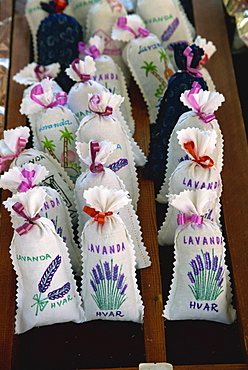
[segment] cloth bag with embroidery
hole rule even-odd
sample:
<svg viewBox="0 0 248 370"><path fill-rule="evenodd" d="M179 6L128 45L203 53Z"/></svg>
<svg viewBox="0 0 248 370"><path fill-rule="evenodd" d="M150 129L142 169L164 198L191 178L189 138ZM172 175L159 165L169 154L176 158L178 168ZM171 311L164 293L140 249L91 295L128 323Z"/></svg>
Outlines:
<svg viewBox="0 0 248 370"><path fill-rule="evenodd" d="M40 183L44 186L48 186L57 190L61 196L68 209L74 226L77 226L77 214L74 203L73 195L74 185L67 174L57 160L54 160L52 156L47 153L31 148L29 149L24 149L28 141L30 134L30 129L26 126L19 126L14 129L4 130L4 138L0 140L0 172L4 171L8 168L8 164L11 160L10 168L21 166L27 163L35 163L44 166L50 174Z"/></svg>
<svg viewBox="0 0 248 370"><path fill-rule="evenodd" d="M67 103L67 94L64 92L57 93L55 99L54 98L52 87L52 80L44 79L41 83L34 86L30 92L30 95L23 98L20 111L22 114L26 114L29 118L33 135L33 146L39 150L52 154L53 158L57 159L70 177L72 181L75 181L80 172L79 162L75 148L75 133L78 128L78 120L72 111L64 105Z"/></svg>
<svg viewBox="0 0 248 370"><path fill-rule="evenodd" d="M168 153L165 176L163 185L157 198L159 202L163 203L167 202L166 197L168 193L169 178L181 160L188 158L188 154L185 158L185 149L178 143L177 132L188 127L193 127L198 128L201 130L215 130L217 134L216 146L211 155L211 157L214 161L216 169L221 172L223 164L223 137L218 122L215 117L214 113L222 103L225 100L223 95L217 92L203 91L198 83L194 82L191 89L186 91L181 95L180 100L184 105L188 107L190 111L183 113L179 118L170 136L168 147Z"/></svg>
<svg viewBox="0 0 248 370"><path fill-rule="evenodd" d="M30 93L30 91L35 85L40 83L43 79L47 77L52 79L52 88L54 95L55 95L63 90L53 78L56 78L60 70L60 63L53 63L49 65L45 66L39 65L33 61L27 65L17 73L13 76L13 80L22 85L28 86L23 92L23 97Z"/></svg>
<svg viewBox="0 0 248 370"><path fill-rule="evenodd" d="M215 130L210 131L206 130L200 130L197 128L188 128L178 131L177 134L179 143L184 151L188 154L189 158L188 160L184 160L176 167L169 180L169 194L178 194L184 190L191 189L202 189L204 188L216 191L217 195L213 208L207 216L208 219L213 219L219 224L220 212L220 199L222 188L222 183L220 174L214 165L212 154L216 146L217 134ZM161 227L158 234L158 241L160 245L173 245L174 242L175 232L177 228L177 210L173 206L169 204L164 222Z"/></svg>
<svg viewBox="0 0 248 370"><path fill-rule="evenodd" d="M130 72L128 68L123 60L122 55L122 51L125 45L121 40L117 40L112 38L112 29L116 21L119 17L126 16L127 12L125 8L121 2L114 0L102 0L97 3L93 5L89 11L87 18L87 41L91 37L97 35L101 37L105 40L105 46L103 52L105 55L109 55L117 64L121 68L126 80L128 86L129 84L130 76Z"/></svg>
<svg viewBox="0 0 248 370"><path fill-rule="evenodd" d="M35 187L42 187L46 194L45 200L43 205L39 212L40 216L50 219L53 223L56 231L66 244L74 273L81 275L81 261L79 249L75 242L73 232L71 219L67 208L63 200L57 190L51 188L51 187L38 185L50 174L45 167L37 164L28 163L23 165L23 167L14 167L0 177L0 188L7 189L14 193L19 192L26 192Z"/></svg>
<svg viewBox="0 0 248 370"><path fill-rule="evenodd" d="M207 85L197 68L201 59L204 54L203 50L194 44L189 46L185 43L181 43L173 45L176 63L177 61L178 71L170 77L168 85L160 105L158 116L155 124L151 126L151 131L149 149L148 160L142 172L147 179L156 180L161 184L164 178L167 155L168 142L172 131L177 122L178 118L185 112L189 110L180 100L180 96L187 88L191 89L193 82L197 81L204 90L208 90Z"/></svg>
<svg viewBox="0 0 248 370"><path fill-rule="evenodd" d="M139 196L139 192L137 175L132 148L129 137L120 122L115 117L113 113L117 106L119 106L122 100L122 97L118 95L103 91L100 95L95 94L90 97L89 102L90 110L93 112L81 120L79 128L76 135L76 140L79 142L102 141L107 140L117 145L117 150L110 154L105 164L106 167L110 166L117 166L121 163L126 163L126 165L121 167L118 172L119 177L122 179L131 198L135 211L137 208L137 204ZM82 171L86 171L86 166L82 163Z"/></svg>
<svg viewBox="0 0 248 370"><path fill-rule="evenodd" d="M189 45L193 43L194 31L192 35L193 28L190 24L184 11L183 11L179 0L160 0L156 1L156 6L152 6L150 0L138 0L137 5L137 13L143 20L148 30L157 36L161 42L164 49L175 69L176 67L173 50L170 44L181 42L188 42Z"/></svg>
<svg viewBox="0 0 248 370"><path fill-rule="evenodd" d="M5 207L11 212L11 219L14 230L15 228L10 248L10 253L14 269L17 275L17 292L16 297L17 307L15 327L15 333L19 334L27 331L34 327L64 322L72 321L79 323L85 320L80 298L73 275L66 245L60 236L55 232L53 222L44 217L40 217L39 212L45 201L46 195L45 191L41 188L37 187L28 191L28 192L15 194L4 202Z"/></svg>
<svg viewBox="0 0 248 370"><path fill-rule="evenodd" d="M75 197L75 203L78 210L78 235L81 235L84 225L89 219L89 215L82 211L86 203L86 201L83 195L85 190L93 187L102 185L109 189L123 190L126 191L125 185L116 172L124 165L124 163L112 168L104 167L108 157L116 148L117 146L106 140L98 143L97 141L92 141L88 144L84 143L76 143L78 154L80 158L88 168L87 170L80 175L76 182L74 191ZM126 226L134 245L136 260L136 267L140 269L150 266L151 262L142 240L142 235L139 221L131 203L129 202L120 209L118 213Z"/></svg>
<svg viewBox="0 0 248 370"><path fill-rule="evenodd" d="M130 70L132 75L137 83L147 105L148 109L150 123L154 123L157 116L159 103L167 87L169 78L174 72L173 67L167 62L168 58L157 36L151 33L146 29L144 27L144 23L138 15L134 14L119 18L113 28L112 34L112 38L124 41L127 43L122 53L123 58Z"/></svg>
<svg viewBox="0 0 248 370"><path fill-rule="evenodd" d="M179 210L178 221L179 225L176 231L175 238L175 259L173 275L171 287L168 299L163 314L166 319L171 320L208 320L228 324L233 323L236 317L236 312L231 303L232 299L232 295L229 272L225 262L226 249L223 237L221 231L216 222L205 218L204 215L209 213L209 208L213 208L213 203L217 195L215 191L204 189L186 190L177 195L171 195L170 200L171 205Z"/></svg>
<svg viewBox="0 0 248 370"><path fill-rule="evenodd" d="M132 241L125 225L116 212L130 201L127 196L127 192L120 190L108 189L102 186L85 190L84 195L88 205L85 210L90 213L92 217L86 224L81 236L82 250L82 257L84 269L82 280L82 295L86 321L98 319L111 320L131 321L141 323L143 320L143 313L144 309L137 284L135 268L135 255Z"/></svg>

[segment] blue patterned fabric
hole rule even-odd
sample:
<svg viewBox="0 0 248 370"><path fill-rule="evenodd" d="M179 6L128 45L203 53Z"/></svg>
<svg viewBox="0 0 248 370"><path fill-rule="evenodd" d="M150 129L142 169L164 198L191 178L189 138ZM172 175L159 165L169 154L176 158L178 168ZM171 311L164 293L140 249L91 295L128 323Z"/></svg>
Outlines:
<svg viewBox="0 0 248 370"><path fill-rule="evenodd" d="M186 43L174 44L174 50L175 60L180 71L172 75L169 80L168 85L160 105L159 112L156 121L156 123L151 125L151 133L147 163L143 169L142 172L145 178L156 181L159 186L163 183L164 179L167 156L168 144L171 133L181 115L190 109L180 101L180 95L186 90L190 90L194 81L197 81L201 86L203 90L208 90L207 84L202 77L195 77L187 72L186 71L186 57L183 56L183 52L188 45ZM202 49L195 45L190 45L194 55L191 63L191 67L196 68L204 53Z"/></svg>

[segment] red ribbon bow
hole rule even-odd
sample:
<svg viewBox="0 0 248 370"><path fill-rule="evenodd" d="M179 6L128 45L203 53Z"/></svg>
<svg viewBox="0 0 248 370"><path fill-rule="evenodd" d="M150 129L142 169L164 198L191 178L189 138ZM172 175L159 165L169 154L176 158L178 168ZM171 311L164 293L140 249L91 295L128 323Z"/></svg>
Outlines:
<svg viewBox="0 0 248 370"><path fill-rule="evenodd" d="M112 211L104 212L96 211L95 209L88 206L84 206L83 211L89 215L90 217L94 217L94 220L98 222L100 224L104 224L106 215L107 216L109 216L113 215L113 213Z"/></svg>
<svg viewBox="0 0 248 370"><path fill-rule="evenodd" d="M98 58L101 54L98 48L94 45L90 46L87 50L85 43L80 41L78 44L78 51L83 54L86 55L90 56L94 59Z"/></svg>
<svg viewBox="0 0 248 370"><path fill-rule="evenodd" d="M34 86L31 91L30 97L32 100L45 108L52 108L59 105L65 105L67 102L67 96L66 92L59 92L56 94L55 101L54 101L47 105L43 104L36 96L44 93L44 91L42 87L43 86L39 84L35 86Z"/></svg>
<svg viewBox="0 0 248 370"><path fill-rule="evenodd" d="M200 107L195 98L193 95L194 94L198 94L201 89L201 85L196 81L194 81L191 89L187 95L187 98L191 104L193 108L199 117L203 122L208 123L214 119L215 119L215 115L213 113L205 114L205 113L201 111Z"/></svg>
<svg viewBox="0 0 248 370"><path fill-rule="evenodd" d="M88 106L90 110L94 113L98 114L102 116L108 116L112 114L113 110L113 108L107 105L105 109L106 110L102 112L95 109L95 105L96 107L100 102L100 96L96 94L94 94L89 100Z"/></svg>
<svg viewBox="0 0 248 370"><path fill-rule="evenodd" d="M198 216L200 215L193 214L190 216L188 216L184 213L179 213L177 217L177 221L178 225L182 225L188 222L191 222L200 225L203 223L203 216Z"/></svg>
<svg viewBox="0 0 248 370"><path fill-rule="evenodd" d="M9 155L1 157L0 160L0 173L6 169L7 167L7 161L18 157L22 150L23 149L25 148L27 141L27 139L23 137L19 137L17 140L17 146L16 153L14 154Z"/></svg>
<svg viewBox="0 0 248 370"><path fill-rule="evenodd" d="M122 29L125 30L129 31L131 33L135 36L135 38L143 37L147 37L150 33L149 30L145 29L146 28L140 27L138 29L138 34L136 34L134 30L129 26L127 24L127 18L123 16L124 17L119 17L117 21L117 26Z"/></svg>
<svg viewBox="0 0 248 370"><path fill-rule="evenodd" d="M213 166L214 165L214 161L208 156L202 156L198 158L195 152L194 147L195 146L193 141L190 141L183 144L185 150L193 157L193 161L199 164L204 168L208 168ZM201 162L207 162L205 161L210 161L206 164Z"/></svg>
<svg viewBox="0 0 248 370"><path fill-rule="evenodd" d="M90 166L90 171L93 173L100 173L104 169L102 164L98 162L95 162L96 154L100 150L100 146L98 141L92 141L90 144L91 155L92 163Z"/></svg>
<svg viewBox="0 0 248 370"><path fill-rule="evenodd" d="M87 82L91 78L90 74L85 73L81 74L76 65L76 63L79 63L81 59L77 58L72 62L71 66L73 70L78 76L80 78L81 82Z"/></svg>
<svg viewBox="0 0 248 370"><path fill-rule="evenodd" d="M193 53L192 48L189 46L187 46L185 50L183 52L183 56L187 57L186 58L186 72L192 76L195 77L201 77L202 75L203 74L196 69L192 67L191 68L191 63L193 59L194 54Z"/></svg>
<svg viewBox="0 0 248 370"><path fill-rule="evenodd" d="M34 187L35 185L32 184L32 180L36 173L36 171L34 170L31 171L26 169L23 169L21 172L22 175L26 180L27 178L27 182L23 181L19 184L18 189L21 192L25 192Z"/></svg>
<svg viewBox="0 0 248 370"><path fill-rule="evenodd" d="M38 220L40 217L40 215L38 214L34 217L32 218L26 215L23 210L24 208L24 207L21 202L16 202L12 207L15 212L20 216L24 218L27 222L15 229L19 235L22 235L26 233L33 227L34 223L34 221Z"/></svg>

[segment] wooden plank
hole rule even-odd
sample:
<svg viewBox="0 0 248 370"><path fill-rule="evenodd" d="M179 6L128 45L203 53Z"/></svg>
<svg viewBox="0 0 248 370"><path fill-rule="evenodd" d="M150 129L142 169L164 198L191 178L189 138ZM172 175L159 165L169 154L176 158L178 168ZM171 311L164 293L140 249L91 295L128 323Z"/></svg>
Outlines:
<svg viewBox="0 0 248 370"><path fill-rule="evenodd" d="M225 228L227 239L227 248L230 254L233 277L232 281L234 288L237 307L238 317L246 359L248 362L248 312L247 314L248 300L247 280L248 274L248 250L247 246L248 234L248 215L247 211L248 199L248 169L247 165L248 157L246 135L233 67L229 44L227 35L222 3L222 0L209 0L207 3L203 0L192 0L193 5L196 29L198 34L213 42L217 46L217 51L208 63L207 67L216 85L216 89L225 96L225 102L216 114L224 137L224 166L222 174L223 186L222 202Z"/></svg>

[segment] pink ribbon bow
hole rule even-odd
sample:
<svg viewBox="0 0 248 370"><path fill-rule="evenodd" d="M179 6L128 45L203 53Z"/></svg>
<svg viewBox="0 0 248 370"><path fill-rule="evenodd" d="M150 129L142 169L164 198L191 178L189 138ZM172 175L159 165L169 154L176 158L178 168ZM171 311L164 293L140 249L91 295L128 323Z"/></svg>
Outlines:
<svg viewBox="0 0 248 370"><path fill-rule="evenodd" d="M205 123L208 123L217 117L212 113L206 114L205 113L201 111L201 109L194 96L192 95L194 94L198 94L201 88L200 84L196 81L194 81L192 85L192 88L187 95L187 98L192 106L194 110L202 121Z"/></svg>
<svg viewBox="0 0 248 370"><path fill-rule="evenodd" d="M81 74L76 65L76 63L79 63L81 59L77 58L72 62L71 66L73 70L78 76L80 78L81 82L87 82L91 78L90 74L84 73Z"/></svg>
<svg viewBox="0 0 248 370"><path fill-rule="evenodd" d="M7 161L18 157L21 152L25 147L27 142L27 139L23 137L19 137L17 141L17 146L16 153L14 154L9 155L1 157L0 160L0 173L6 169L7 167Z"/></svg>
<svg viewBox="0 0 248 370"><path fill-rule="evenodd" d="M43 78L47 78L51 79L53 77L48 74L46 74L47 70L48 70L45 66L41 65L37 65L34 69L35 74L37 79L38 79L39 83Z"/></svg>
<svg viewBox="0 0 248 370"><path fill-rule="evenodd" d="M94 113L98 114L102 116L108 116L112 114L113 110L113 108L107 105L105 109L106 110L102 112L97 110L96 109L95 107L99 104L101 100L100 101L100 96L96 94L94 94L89 100L88 106L90 110Z"/></svg>
<svg viewBox="0 0 248 370"><path fill-rule="evenodd" d="M34 223L34 221L38 220L40 217L40 215L38 214L34 217L32 218L27 216L24 211L23 212L24 207L21 202L16 202L12 207L15 212L20 216L24 218L27 222L26 222L22 225L16 228L17 233L20 235L22 235L26 233L33 227Z"/></svg>
<svg viewBox="0 0 248 370"><path fill-rule="evenodd" d="M27 182L23 181L19 184L18 189L21 192L25 192L34 187L36 186L32 184L32 180L36 173L36 171L34 170L31 171L26 169L23 169L21 172L22 176L26 179L27 179Z"/></svg>
<svg viewBox="0 0 248 370"><path fill-rule="evenodd" d="M86 45L84 42L79 42L78 45L78 51L84 55L86 55L90 56L94 59L98 58L101 54L98 48L94 45L90 46L87 50Z"/></svg>
<svg viewBox="0 0 248 370"><path fill-rule="evenodd" d="M67 96L66 92L61 92L57 93L54 101L47 105L46 105L40 101L37 97L39 95L45 94L44 93L44 89L43 91L42 85L38 84L33 87L31 91L30 97L32 100L40 105L45 108L52 108L59 105L65 105L67 102Z"/></svg>
<svg viewBox="0 0 248 370"><path fill-rule="evenodd" d="M201 77L202 75L203 74L196 69L192 67L191 68L191 63L193 59L194 54L190 46L187 46L184 51L182 55L186 57L186 72L192 76L195 77Z"/></svg>
<svg viewBox="0 0 248 370"><path fill-rule="evenodd" d="M140 27L138 29L138 34L136 34L134 30L129 26L127 24L127 18L123 16L124 17L119 17L117 21L117 26L122 29L125 30L129 31L131 33L135 36L135 38L143 37L147 37L150 33L149 30L145 29L146 28Z"/></svg>
<svg viewBox="0 0 248 370"><path fill-rule="evenodd" d="M203 223L203 216L198 216L200 215L193 214L190 216L188 216L184 213L179 213L177 217L177 221L178 225L182 225L188 222L191 222L200 225Z"/></svg>
<svg viewBox="0 0 248 370"><path fill-rule="evenodd" d="M97 162L95 162L96 154L100 150L100 146L98 141L92 141L90 144L91 155L92 163L90 166L90 171L93 173L99 173L103 171L103 165L101 163Z"/></svg>

